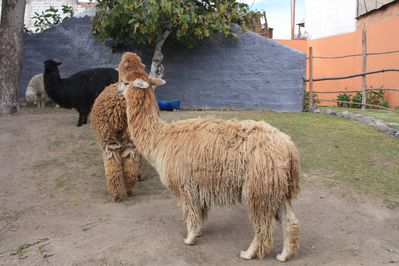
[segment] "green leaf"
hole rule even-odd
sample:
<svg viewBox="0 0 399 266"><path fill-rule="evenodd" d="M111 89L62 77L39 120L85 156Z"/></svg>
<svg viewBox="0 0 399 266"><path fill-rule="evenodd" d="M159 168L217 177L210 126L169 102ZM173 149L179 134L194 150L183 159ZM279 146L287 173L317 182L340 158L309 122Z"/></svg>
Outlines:
<svg viewBox="0 0 399 266"><path fill-rule="evenodd" d="M101 39L112 38L119 44L126 43L131 43L136 46L147 47L152 45L160 40L163 34L166 29L172 29L173 31L169 38L173 38L185 46L190 47L197 45L199 41L217 32L222 32L228 36L232 36L233 34L230 28L230 23L238 23L244 31L247 18L248 5L232 0L218 0L214 1L194 0L137 0L133 1L129 0L98 0L98 19L94 20L93 29L94 34Z"/></svg>

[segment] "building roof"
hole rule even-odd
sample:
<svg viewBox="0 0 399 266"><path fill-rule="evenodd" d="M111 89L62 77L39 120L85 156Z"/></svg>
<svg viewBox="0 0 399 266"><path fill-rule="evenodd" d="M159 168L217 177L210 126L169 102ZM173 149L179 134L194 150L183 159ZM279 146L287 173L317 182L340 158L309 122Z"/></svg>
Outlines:
<svg viewBox="0 0 399 266"><path fill-rule="evenodd" d="M304 27L305 23L305 18L303 18L299 20L296 24L296 25Z"/></svg>
<svg viewBox="0 0 399 266"><path fill-rule="evenodd" d="M398 2L399 0L358 0L357 11L357 18L359 18L370 13L380 9L384 8L389 5L395 2Z"/></svg>

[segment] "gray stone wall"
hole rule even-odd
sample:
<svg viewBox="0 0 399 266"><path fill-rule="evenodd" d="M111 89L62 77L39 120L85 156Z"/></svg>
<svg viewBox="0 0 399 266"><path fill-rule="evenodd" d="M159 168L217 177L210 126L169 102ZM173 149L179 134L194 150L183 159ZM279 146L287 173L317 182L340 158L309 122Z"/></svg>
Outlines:
<svg viewBox="0 0 399 266"><path fill-rule="evenodd" d="M305 55L301 53L251 32L242 32L237 28L238 39L227 39L220 35L202 43L197 47L191 50L169 44L165 46L164 51L165 78L167 85L158 88L156 93L159 99L180 99L183 108L205 108L266 109L280 111L300 111L303 103L303 78L305 74ZM86 17L81 19L74 18L42 33L25 38L23 66L21 81L20 95L23 96L30 77L43 71L43 60L52 59L64 62L60 67L61 76L66 77L80 70L97 67L117 67L121 54L111 52L110 48L94 39L91 34L90 18ZM133 50L141 56L149 68L152 55L151 51Z"/></svg>

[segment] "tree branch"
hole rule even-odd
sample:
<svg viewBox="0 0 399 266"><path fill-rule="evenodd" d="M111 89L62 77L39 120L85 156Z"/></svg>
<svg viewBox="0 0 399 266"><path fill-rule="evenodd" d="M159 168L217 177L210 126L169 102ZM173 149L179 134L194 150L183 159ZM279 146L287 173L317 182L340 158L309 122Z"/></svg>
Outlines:
<svg viewBox="0 0 399 266"><path fill-rule="evenodd" d="M162 39L157 43L155 49L152 61L150 73L150 77L155 78L162 78L164 72L164 68L162 64L163 58L162 48L164 44L164 43L172 31L171 29L168 29L164 31Z"/></svg>

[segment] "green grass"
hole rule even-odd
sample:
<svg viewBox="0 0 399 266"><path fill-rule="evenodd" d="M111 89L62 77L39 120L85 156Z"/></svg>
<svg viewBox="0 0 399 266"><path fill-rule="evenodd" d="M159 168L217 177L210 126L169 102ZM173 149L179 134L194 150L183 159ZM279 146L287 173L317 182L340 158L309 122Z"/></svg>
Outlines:
<svg viewBox="0 0 399 266"><path fill-rule="evenodd" d="M367 109L363 112L361 109L355 108L348 108L328 107L322 107L320 108L326 109L330 109L338 111L346 111L351 112L355 114L361 114L382 120L386 122L387 123L396 123L391 126L395 128L399 127L399 114L398 112L389 111L385 110L371 109Z"/></svg>
<svg viewBox="0 0 399 266"><path fill-rule="evenodd" d="M229 118L263 120L292 136L300 151L303 173L324 178L333 182L351 186L363 191L389 196L399 197L399 142L397 138L388 136L370 127L357 122L337 117L311 113L284 113L262 112L237 112L233 113L222 113L220 117Z"/></svg>

